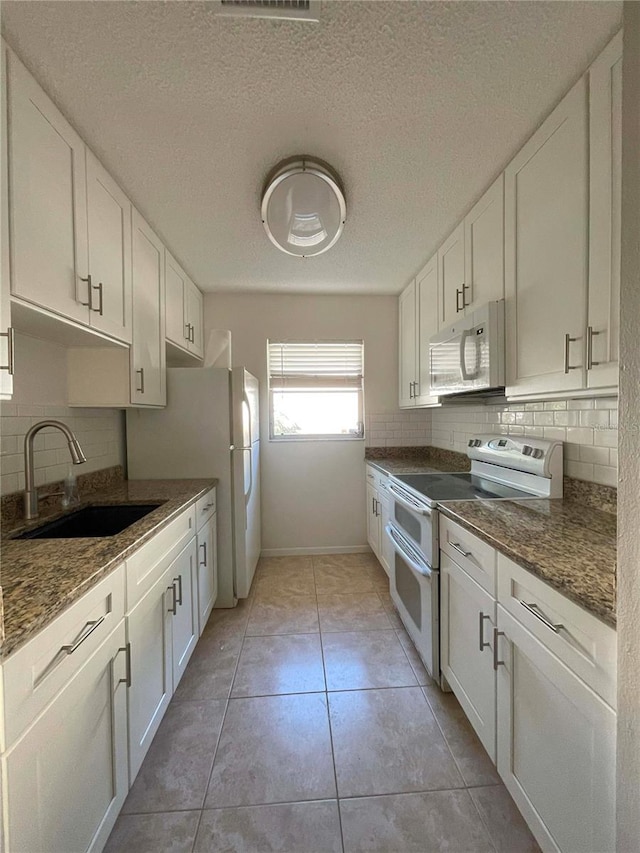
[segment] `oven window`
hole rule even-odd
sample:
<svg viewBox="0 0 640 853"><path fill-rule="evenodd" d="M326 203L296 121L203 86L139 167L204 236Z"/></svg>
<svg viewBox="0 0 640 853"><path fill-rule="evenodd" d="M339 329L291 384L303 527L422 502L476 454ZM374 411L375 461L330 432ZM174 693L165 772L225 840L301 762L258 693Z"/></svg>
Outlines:
<svg viewBox="0 0 640 853"><path fill-rule="evenodd" d="M421 544L421 525L414 515L397 502L394 502L394 513L395 519L400 528L414 540L417 544Z"/></svg>
<svg viewBox="0 0 640 853"><path fill-rule="evenodd" d="M413 572L408 566L399 554L395 554L395 584L396 590L404 606L417 629L421 631L422 625L422 619L421 594L420 585Z"/></svg>

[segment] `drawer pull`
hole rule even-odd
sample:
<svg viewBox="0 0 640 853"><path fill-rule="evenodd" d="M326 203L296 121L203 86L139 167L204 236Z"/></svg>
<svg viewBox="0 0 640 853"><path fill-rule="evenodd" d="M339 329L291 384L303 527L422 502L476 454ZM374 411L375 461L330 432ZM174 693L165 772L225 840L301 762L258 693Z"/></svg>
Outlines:
<svg viewBox="0 0 640 853"><path fill-rule="evenodd" d="M204 554L203 561L199 562L201 566L207 566L207 543L205 542L200 544L200 546L203 550Z"/></svg>
<svg viewBox="0 0 640 853"><path fill-rule="evenodd" d="M485 615L481 610L479 613L479 651L482 652L486 647L490 647L490 642L484 640L484 620L490 620L491 616Z"/></svg>
<svg viewBox="0 0 640 853"><path fill-rule="evenodd" d="M210 503L209 503L204 506L202 512L207 511L214 507L216 505L212 502Z"/></svg>
<svg viewBox="0 0 640 853"><path fill-rule="evenodd" d="M535 603L530 604L518 599L519 603L529 612L551 630L555 633L558 634L560 630L564 628L564 624L554 624L549 620Z"/></svg>
<svg viewBox="0 0 640 853"><path fill-rule="evenodd" d="M493 667L496 672L498 667L506 663L502 660L498 660L498 638L505 635L505 632L501 631L494 627L493 632Z"/></svg>
<svg viewBox="0 0 640 853"><path fill-rule="evenodd" d="M181 606L183 602L182 581L182 575L179 575L178 578L174 578L174 584L178 583L178 590L176 598L176 603Z"/></svg>
<svg viewBox="0 0 640 853"><path fill-rule="evenodd" d="M459 543L449 542L450 546L459 553L466 558L470 557L473 553L470 551L465 551L461 548Z"/></svg>
<svg viewBox="0 0 640 853"><path fill-rule="evenodd" d="M106 616L102 616L99 620L95 620L87 622L78 639L72 644L65 645L61 646L60 651L70 655L75 652L80 645L104 622Z"/></svg>

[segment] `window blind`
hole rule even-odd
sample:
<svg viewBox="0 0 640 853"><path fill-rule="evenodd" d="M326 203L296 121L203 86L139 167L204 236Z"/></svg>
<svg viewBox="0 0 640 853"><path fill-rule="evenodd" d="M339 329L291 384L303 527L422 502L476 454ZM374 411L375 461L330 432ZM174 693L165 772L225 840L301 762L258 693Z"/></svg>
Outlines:
<svg viewBox="0 0 640 853"><path fill-rule="evenodd" d="M314 389L319 388L361 388L363 379L363 341L354 341L346 342L334 341L332 342L300 342L268 343L270 387L275 390L302 388Z"/></svg>

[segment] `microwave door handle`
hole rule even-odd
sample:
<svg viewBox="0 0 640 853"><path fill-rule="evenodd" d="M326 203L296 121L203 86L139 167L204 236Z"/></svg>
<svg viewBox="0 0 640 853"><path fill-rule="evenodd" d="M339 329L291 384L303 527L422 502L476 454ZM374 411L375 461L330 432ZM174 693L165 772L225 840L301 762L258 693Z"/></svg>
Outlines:
<svg viewBox="0 0 640 853"><path fill-rule="evenodd" d="M479 370L477 347L476 344L476 364L475 369L471 372L467 370L466 357L466 348L465 346L467 338L473 334L474 330L464 330L461 335L460 344L460 367L462 379L464 381L471 381L477 378Z"/></svg>

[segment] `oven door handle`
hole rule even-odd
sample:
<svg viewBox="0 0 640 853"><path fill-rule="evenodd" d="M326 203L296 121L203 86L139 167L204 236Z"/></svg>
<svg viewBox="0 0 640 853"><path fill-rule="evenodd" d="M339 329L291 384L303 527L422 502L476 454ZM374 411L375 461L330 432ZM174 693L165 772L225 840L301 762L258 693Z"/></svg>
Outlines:
<svg viewBox="0 0 640 853"><path fill-rule="evenodd" d="M415 514L427 516L431 516L432 512L430 508L417 506L408 501L404 496L395 489L393 483L389 483L388 490L393 496L394 500L395 500L407 509Z"/></svg>
<svg viewBox="0 0 640 853"><path fill-rule="evenodd" d="M402 543L396 535L392 524L387 524L385 529L390 539L394 549L411 568L417 573L431 580L432 573L432 569L426 564L419 563L402 547Z"/></svg>

